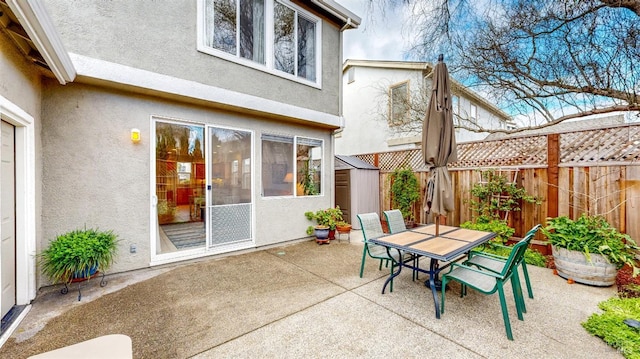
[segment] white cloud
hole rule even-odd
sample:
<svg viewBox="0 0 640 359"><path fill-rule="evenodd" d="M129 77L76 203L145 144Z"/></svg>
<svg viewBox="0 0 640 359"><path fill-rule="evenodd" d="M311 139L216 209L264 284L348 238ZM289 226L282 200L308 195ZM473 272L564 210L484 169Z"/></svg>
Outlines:
<svg viewBox="0 0 640 359"><path fill-rule="evenodd" d="M362 18L362 22L358 29L346 30L343 34L343 60L352 59L385 60L408 60L412 58L406 54L410 47L407 31L403 26L406 22L408 13L404 7L399 5L392 8L381 9L376 5L370 5L369 0L338 0L339 3Z"/></svg>

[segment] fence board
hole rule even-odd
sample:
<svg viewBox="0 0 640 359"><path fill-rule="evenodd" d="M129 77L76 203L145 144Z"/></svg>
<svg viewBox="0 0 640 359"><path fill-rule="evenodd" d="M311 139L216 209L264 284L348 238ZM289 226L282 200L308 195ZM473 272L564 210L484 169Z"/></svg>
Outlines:
<svg viewBox="0 0 640 359"><path fill-rule="evenodd" d="M640 213L640 166L630 166L626 168L625 190L626 194L626 206L625 210L626 214L625 218L626 226L625 231L638 243L640 243L640 222L638 219L638 213Z"/></svg>

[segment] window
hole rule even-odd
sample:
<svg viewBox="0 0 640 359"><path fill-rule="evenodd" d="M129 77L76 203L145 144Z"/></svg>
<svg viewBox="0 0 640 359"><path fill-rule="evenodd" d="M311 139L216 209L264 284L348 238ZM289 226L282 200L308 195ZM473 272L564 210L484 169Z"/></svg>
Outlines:
<svg viewBox="0 0 640 359"><path fill-rule="evenodd" d="M390 125L394 126L406 123L409 119L409 107L410 103L409 90L409 82L406 81L390 87Z"/></svg>
<svg viewBox="0 0 640 359"><path fill-rule="evenodd" d="M348 78L348 84L353 83L355 80L355 67L351 67L347 70Z"/></svg>
<svg viewBox="0 0 640 359"><path fill-rule="evenodd" d="M321 140L299 137L291 137L266 134L262 134L262 192L264 197L279 196L298 196L320 195L322 190L323 147ZM294 143L296 150L294 159Z"/></svg>
<svg viewBox="0 0 640 359"><path fill-rule="evenodd" d="M320 57L320 20L302 10L287 0L202 0L204 4L200 18L203 23L204 35L199 42L205 45L198 48L204 52L282 76L318 85Z"/></svg>
<svg viewBox="0 0 640 359"><path fill-rule="evenodd" d="M452 97L452 111L453 115L458 115L459 113L459 97L454 95Z"/></svg>
<svg viewBox="0 0 640 359"><path fill-rule="evenodd" d="M477 106L472 104L471 103L470 112L470 120L476 123L477 119Z"/></svg>
<svg viewBox="0 0 640 359"><path fill-rule="evenodd" d="M293 172L294 168L293 157L293 137L262 134L262 193L264 197L273 196L289 196L293 195Z"/></svg>
<svg viewBox="0 0 640 359"><path fill-rule="evenodd" d="M296 164L297 166L296 195L317 195L321 194L322 163L322 141L308 138L296 137Z"/></svg>

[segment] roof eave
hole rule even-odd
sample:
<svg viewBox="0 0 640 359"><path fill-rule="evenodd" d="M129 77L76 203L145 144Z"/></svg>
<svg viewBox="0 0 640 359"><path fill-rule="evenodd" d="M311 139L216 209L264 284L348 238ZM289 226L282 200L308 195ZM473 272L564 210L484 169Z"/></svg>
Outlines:
<svg viewBox="0 0 640 359"><path fill-rule="evenodd" d="M339 19L343 22L343 26L341 30L344 30L348 28L354 29L358 27L361 23L361 18L333 0L311 0L312 3Z"/></svg>
<svg viewBox="0 0 640 359"><path fill-rule="evenodd" d="M33 0L20 1L18 0L6 0L7 4L14 13L57 79L63 85L74 80L76 76L76 71L70 58L62 43L42 2Z"/></svg>

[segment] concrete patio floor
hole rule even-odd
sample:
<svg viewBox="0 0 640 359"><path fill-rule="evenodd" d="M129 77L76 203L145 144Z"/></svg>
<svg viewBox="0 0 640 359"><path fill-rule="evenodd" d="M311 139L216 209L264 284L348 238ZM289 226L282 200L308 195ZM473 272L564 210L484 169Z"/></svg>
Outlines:
<svg viewBox="0 0 640 359"><path fill-rule="evenodd" d="M598 310L597 303L616 295L615 287L602 288L568 283L548 269L529 267L535 299L526 299L527 311L524 321L518 321L510 287L507 294L514 341L509 341L506 337L497 294L486 296L471 290L465 298L459 298L459 286L453 283L447 291L447 309L440 320L435 318L431 293L422 281L411 281L411 271L404 271L394 282L394 292L380 293L388 271L378 271L376 260L367 259L364 278L358 277L362 248L360 232L351 233L351 243L334 241L327 245L317 245L313 240L236 255L205 259L185 264L143 270L107 276L108 283L104 288L92 280L82 290L82 301L78 302L75 285L67 295L60 295L60 285L41 289L25 318L0 350L1 358L23 358L107 334L125 334L132 338L134 358L240 358L251 357L274 358L352 358L356 357L379 358L444 357L453 358L622 358L621 354L584 330L580 324Z"/></svg>

